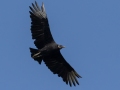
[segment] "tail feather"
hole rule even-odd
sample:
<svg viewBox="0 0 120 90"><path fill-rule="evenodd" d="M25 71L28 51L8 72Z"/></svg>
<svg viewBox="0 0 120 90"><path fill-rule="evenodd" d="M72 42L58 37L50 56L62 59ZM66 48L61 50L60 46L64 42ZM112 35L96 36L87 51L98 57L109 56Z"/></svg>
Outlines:
<svg viewBox="0 0 120 90"><path fill-rule="evenodd" d="M40 53L38 50L38 49L29 48L31 53L31 56L36 62L37 60L40 65L42 61L42 57L40 56L35 56Z"/></svg>

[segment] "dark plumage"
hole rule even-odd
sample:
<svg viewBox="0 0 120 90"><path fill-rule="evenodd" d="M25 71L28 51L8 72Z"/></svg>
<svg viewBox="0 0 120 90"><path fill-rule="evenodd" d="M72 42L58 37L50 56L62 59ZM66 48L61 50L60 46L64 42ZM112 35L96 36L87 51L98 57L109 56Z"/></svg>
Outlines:
<svg viewBox="0 0 120 90"><path fill-rule="evenodd" d="M31 27L32 39L36 40L34 42L35 46L39 49L36 49L30 48L31 56L33 59L39 62L40 65L43 59L43 61L44 61L46 65L54 74L58 74L58 76L62 78L64 82L66 82L67 85L69 83L70 86L72 86L72 83L75 87L76 83L79 85L79 83L76 78L76 77L81 78L81 76L69 65L63 57L60 52L60 49L65 48L61 45L57 44L56 43L54 40L50 31L48 20L45 10L43 2L41 7L40 9L38 5L36 1L34 5L32 2L32 7L30 7L31 11L30 12L30 17L32 22L31 23Z"/></svg>

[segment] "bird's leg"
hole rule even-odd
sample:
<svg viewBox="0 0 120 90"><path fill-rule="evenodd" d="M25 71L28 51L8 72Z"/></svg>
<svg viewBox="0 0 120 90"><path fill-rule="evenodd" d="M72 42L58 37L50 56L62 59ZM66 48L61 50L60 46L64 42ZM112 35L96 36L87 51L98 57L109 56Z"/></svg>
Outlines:
<svg viewBox="0 0 120 90"><path fill-rule="evenodd" d="M39 54L41 53L39 52L35 54L31 57L33 58L37 58L43 56Z"/></svg>

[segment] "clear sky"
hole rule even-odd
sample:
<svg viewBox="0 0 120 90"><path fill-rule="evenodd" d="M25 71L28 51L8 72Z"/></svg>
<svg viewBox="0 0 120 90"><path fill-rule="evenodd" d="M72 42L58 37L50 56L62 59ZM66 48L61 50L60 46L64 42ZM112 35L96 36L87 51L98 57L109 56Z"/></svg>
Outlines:
<svg viewBox="0 0 120 90"><path fill-rule="evenodd" d="M45 66L44 62L40 65L30 57L29 47L35 48L33 41L31 37L30 26L31 21L29 17L29 7L35 0L1 0L0 3L0 90L120 90L120 0L46 0L40 1L42 0L36 0L40 6L42 2L44 2L52 34L56 42L67 47L61 50L61 51L66 60L70 63L73 68L84 78L78 79L80 84L80 85L75 87L71 87L65 84L57 75L53 75L49 69Z"/></svg>

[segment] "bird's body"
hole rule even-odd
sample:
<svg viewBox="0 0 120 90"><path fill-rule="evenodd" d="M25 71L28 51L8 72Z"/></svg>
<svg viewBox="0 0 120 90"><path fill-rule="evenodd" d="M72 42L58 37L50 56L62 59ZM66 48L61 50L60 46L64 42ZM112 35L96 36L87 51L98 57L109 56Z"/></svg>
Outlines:
<svg viewBox="0 0 120 90"><path fill-rule="evenodd" d="M43 59L43 61L44 61L46 65L54 74L58 74L58 76L62 78L64 82L66 82L67 85L69 83L70 86L75 85L76 85L76 82L79 86L79 84L76 78L76 77L80 78L82 77L78 74L77 73L63 57L61 53L60 52L61 49L65 47L64 46L57 44L54 40L50 31L49 25L47 17L44 6L44 5L43 3L40 9L38 5L36 1L34 6L34 4L32 4L33 8L31 6L30 9L31 9L30 13L30 17L32 22L31 23L31 27L32 39L35 39L34 43L37 48L37 49L30 48L31 56L33 59L39 62L40 65Z"/></svg>
<svg viewBox="0 0 120 90"><path fill-rule="evenodd" d="M58 45L55 43L51 43L46 45L42 48L40 49L38 49L38 53L37 52L36 54L36 56L38 56L41 55L39 56L45 57L57 51L58 49L59 51ZM33 57L34 56L35 57L35 55L31 56ZM40 55L38 55L37 55L38 54Z"/></svg>

